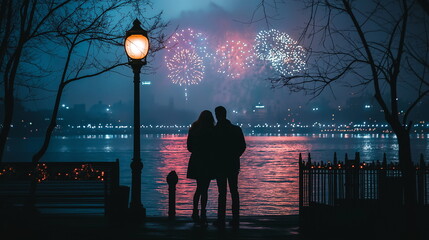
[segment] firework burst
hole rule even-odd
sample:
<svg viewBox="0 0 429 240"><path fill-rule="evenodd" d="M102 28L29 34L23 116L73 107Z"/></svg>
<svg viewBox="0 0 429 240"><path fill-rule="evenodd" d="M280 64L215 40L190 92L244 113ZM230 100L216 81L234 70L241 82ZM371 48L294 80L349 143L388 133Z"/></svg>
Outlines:
<svg viewBox="0 0 429 240"><path fill-rule="evenodd" d="M186 28L188 29L183 29L179 31L172 35L172 36L167 43L166 46L168 52L175 52L182 49L195 49L196 53L201 57L210 57L211 55L208 50L208 45L207 36L200 32L195 31L190 28Z"/></svg>
<svg viewBox="0 0 429 240"><path fill-rule="evenodd" d="M305 65L306 53L305 49L301 46L287 34L274 29L267 31L261 31L257 34L254 47L256 56L261 60L269 62L276 71L283 75L293 75L305 69Z"/></svg>
<svg viewBox="0 0 429 240"><path fill-rule="evenodd" d="M202 59L195 51L195 49L188 49L176 49L175 54L170 58L166 58L166 64L169 71L168 77L171 79L174 84L185 85L192 85L200 83L203 79L205 67Z"/></svg>
<svg viewBox="0 0 429 240"><path fill-rule="evenodd" d="M234 79L242 77L246 73L247 69L253 66L254 64L253 50L251 46L242 41L230 40L232 41L226 41L226 43L218 47L215 53L215 61L217 62L218 66L217 72L224 74L228 77Z"/></svg>
<svg viewBox="0 0 429 240"><path fill-rule="evenodd" d="M203 80L205 69L204 60L209 57L207 38L204 34L195 31L189 28L176 32L169 40L166 45L167 53L165 56L165 62L169 72L168 77L172 82L172 83L185 86L185 98L188 100L187 86L198 84Z"/></svg>

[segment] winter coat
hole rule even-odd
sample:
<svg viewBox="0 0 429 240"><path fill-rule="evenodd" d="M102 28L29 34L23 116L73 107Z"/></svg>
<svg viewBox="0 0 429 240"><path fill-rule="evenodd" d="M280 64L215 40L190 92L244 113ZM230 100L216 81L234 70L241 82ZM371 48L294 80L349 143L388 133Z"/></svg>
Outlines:
<svg viewBox="0 0 429 240"><path fill-rule="evenodd" d="M246 148L246 145L243 133L240 127L232 124L229 120L225 120L217 123L214 129L214 145L216 177L220 177L227 176L231 174L238 174L240 170L240 157L244 152Z"/></svg>
<svg viewBox="0 0 429 240"><path fill-rule="evenodd" d="M191 154L188 165L187 174L187 178L196 179L201 178L205 178L214 179L213 162L213 128L203 128L200 126L192 126L189 131L187 141L187 149Z"/></svg>

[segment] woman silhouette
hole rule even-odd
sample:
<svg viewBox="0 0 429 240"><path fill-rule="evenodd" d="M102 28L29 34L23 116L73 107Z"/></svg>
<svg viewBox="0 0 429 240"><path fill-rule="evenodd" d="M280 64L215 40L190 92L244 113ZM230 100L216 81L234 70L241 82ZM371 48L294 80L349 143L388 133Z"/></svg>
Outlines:
<svg viewBox="0 0 429 240"><path fill-rule="evenodd" d="M193 209L192 218L195 223L199 222L203 225L207 224L206 210L208 195L208 190L211 179L214 179L214 174L211 172L213 168L213 156L213 143L212 145L213 140L214 118L211 112L207 110L201 111L201 113L197 121L194 122L189 130L187 141L187 148L191 155L188 165L187 178L196 179L197 187L193 199ZM201 216L198 215L198 204L201 198Z"/></svg>

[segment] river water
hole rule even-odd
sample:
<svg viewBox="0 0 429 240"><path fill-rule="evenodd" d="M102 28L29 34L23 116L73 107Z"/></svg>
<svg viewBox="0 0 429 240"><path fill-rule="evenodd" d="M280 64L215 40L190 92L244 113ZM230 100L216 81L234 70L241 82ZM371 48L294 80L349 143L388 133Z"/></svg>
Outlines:
<svg viewBox="0 0 429 240"><path fill-rule="evenodd" d="M286 215L298 213L298 154L303 152L305 161L307 153L311 153L313 161L331 161L335 151L342 161L346 152L352 159L355 152L360 151L361 161L372 161L381 160L383 153L387 153L388 161L398 161L397 153L398 147L394 135L384 134L296 134L292 135L268 135L246 136L247 148L241 159L241 172L239 176L239 187L242 215ZM194 180L186 179L187 164L190 154L186 148L186 135L164 134L148 134L141 136L141 155L144 166L142 173L142 202L147 211L147 215L154 216L166 216L168 209L168 186L166 182L166 176L170 171L175 170L180 178L177 187L177 216L186 216L191 214L192 204L192 196L196 185ZM132 135L79 135L77 136L57 136L52 139L49 149L42 161L111 161L120 160L120 184L130 186L131 178L131 173L129 165L132 157ZM41 144L42 138L10 138L6 147L5 161L30 161L32 155ZM412 135L412 145L415 161L419 154L429 155L429 134ZM217 190L216 182L212 180L209 192L208 216L216 216ZM228 207L230 205L228 194Z"/></svg>

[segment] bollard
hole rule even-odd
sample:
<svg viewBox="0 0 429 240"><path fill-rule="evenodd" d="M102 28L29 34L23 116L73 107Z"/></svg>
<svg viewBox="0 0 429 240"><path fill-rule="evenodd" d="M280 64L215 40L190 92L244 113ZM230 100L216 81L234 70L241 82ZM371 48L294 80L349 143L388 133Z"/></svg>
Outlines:
<svg viewBox="0 0 429 240"><path fill-rule="evenodd" d="M169 206L168 215L169 219L174 219L176 214L176 185L178 182L178 177L176 172L175 171L171 171L167 176L167 178L166 178L169 188L168 187L169 195Z"/></svg>

